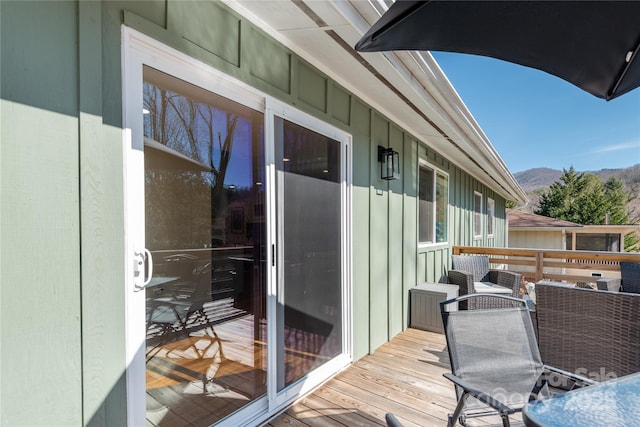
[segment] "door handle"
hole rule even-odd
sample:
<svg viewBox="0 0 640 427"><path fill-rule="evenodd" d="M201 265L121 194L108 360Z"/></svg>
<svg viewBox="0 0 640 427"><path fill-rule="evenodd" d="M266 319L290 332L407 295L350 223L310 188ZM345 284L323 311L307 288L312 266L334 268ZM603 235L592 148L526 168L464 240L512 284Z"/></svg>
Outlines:
<svg viewBox="0 0 640 427"><path fill-rule="evenodd" d="M145 289L152 279L153 273L153 261L151 253L148 249L145 248L141 251L134 253L134 272L135 290L139 291Z"/></svg>

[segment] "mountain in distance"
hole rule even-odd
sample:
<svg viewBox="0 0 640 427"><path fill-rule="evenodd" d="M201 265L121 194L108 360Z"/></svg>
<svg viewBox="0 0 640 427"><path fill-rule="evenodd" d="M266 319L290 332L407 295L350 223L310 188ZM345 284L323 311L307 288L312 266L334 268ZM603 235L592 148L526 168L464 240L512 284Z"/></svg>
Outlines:
<svg viewBox="0 0 640 427"><path fill-rule="evenodd" d="M548 188L551 184L559 179L563 172L559 170L548 168L535 168L515 173L514 176L525 192L529 192L541 188Z"/></svg>
<svg viewBox="0 0 640 427"><path fill-rule="evenodd" d="M529 203L521 209L528 212L532 212L537 209L541 194L545 191L556 181L558 181L564 171L542 167L530 169L520 172L514 173L514 176L529 198ZM635 165L627 168L615 169L604 169L597 171L584 171L581 173L589 173L597 175L604 181L608 180L612 176L622 180L633 199L628 203L629 217L633 223L640 224L640 164Z"/></svg>

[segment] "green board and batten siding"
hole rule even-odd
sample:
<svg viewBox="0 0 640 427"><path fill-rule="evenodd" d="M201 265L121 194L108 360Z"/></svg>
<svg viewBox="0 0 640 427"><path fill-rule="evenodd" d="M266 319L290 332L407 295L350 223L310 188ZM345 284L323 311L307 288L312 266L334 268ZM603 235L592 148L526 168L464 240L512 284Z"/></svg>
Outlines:
<svg viewBox="0 0 640 427"><path fill-rule="evenodd" d="M1 253L0 316L1 337L0 346L0 426L45 425L53 419L61 425L80 425L82 413L82 381L81 324L79 150L78 26L77 3L25 3L1 2L0 17L0 95L2 99L0 107L0 222Z"/></svg>
<svg viewBox="0 0 640 427"><path fill-rule="evenodd" d="M1 22L1 206L1 361L0 425L88 425L105 426L126 425L125 368L125 332L123 160L121 126L121 23L125 24L352 134L353 332L355 359L377 348L407 325L408 290L418 282L443 280L453 244L503 245L505 236L504 200L409 134L224 5L213 2L172 1L106 2L68 2L0 2ZM417 241L417 159L423 158L450 175L450 244L420 248ZM474 241L471 228L474 190L496 199L496 241ZM390 146L400 153L402 179L391 182L380 180L377 145Z"/></svg>

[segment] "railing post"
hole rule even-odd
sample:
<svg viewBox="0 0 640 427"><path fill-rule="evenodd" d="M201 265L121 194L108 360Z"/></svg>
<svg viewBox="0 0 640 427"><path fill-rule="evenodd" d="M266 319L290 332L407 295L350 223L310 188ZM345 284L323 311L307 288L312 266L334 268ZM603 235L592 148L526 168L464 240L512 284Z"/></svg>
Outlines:
<svg viewBox="0 0 640 427"><path fill-rule="evenodd" d="M543 279L544 263L544 253L541 251L536 251L535 260L536 260L535 273L535 282L539 281Z"/></svg>

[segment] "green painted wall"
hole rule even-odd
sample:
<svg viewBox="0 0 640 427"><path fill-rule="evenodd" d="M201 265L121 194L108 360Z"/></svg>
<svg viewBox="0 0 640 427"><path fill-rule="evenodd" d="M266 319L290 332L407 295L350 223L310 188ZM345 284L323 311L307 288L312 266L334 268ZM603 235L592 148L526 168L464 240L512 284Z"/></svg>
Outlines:
<svg viewBox="0 0 640 427"><path fill-rule="evenodd" d="M371 154L370 159L370 200L368 216L370 224L369 237L370 242L368 259L365 260L369 266L370 271L368 284L363 283L355 276L353 287L365 285L369 287L369 295L368 308L370 312L369 333L369 343L366 349L357 349L356 353L365 353L378 347L388 340L388 321L389 309L388 305L389 295L388 281L389 275L389 235L387 228L389 221L389 201L388 182L379 179L380 173L379 164L372 160L377 154L377 145L388 146L389 140L389 122L376 113L372 111L370 150ZM358 240L359 236L354 235L354 241ZM363 262L353 259L354 263ZM363 302L353 301L358 305ZM357 162L352 167L357 168Z"/></svg>
<svg viewBox="0 0 640 427"><path fill-rule="evenodd" d="M0 189L0 236L1 240L0 269L2 282L0 288L0 399L0 426L39 425L80 425L82 420L82 386L80 253L79 158L78 44L77 5L73 3L44 3L1 2L0 17L0 110Z"/></svg>
<svg viewBox="0 0 640 427"><path fill-rule="evenodd" d="M370 175L375 166L369 159L375 154L370 144L355 144L353 148L352 197L353 206L352 215L352 255L354 260L368 260L372 243L371 230L369 216L371 202L377 197L369 185L370 181ZM353 300L353 342L359 356L366 354L369 347L369 337L371 313L369 307L371 292L369 285L371 275L369 262L353 262L353 278L354 284L352 292ZM369 108L358 100L353 100L352 104L351 115L353 121L352 134L354 141L369 141L371 137L371 113Z"/></svg>
<svg viewBox="0 0 640 427"><path fill-rule="evenodd" d="M0 358L0 425L70 425L117 426L126 424L125 361L124 217L121 118L121 26L122 22L350 133L353 137L353 309L354 355L356 359L378 347L407 326L408 290L419 282L444 280L453 244L504 245L504 200L443 157L420 142L300 58L218 2L189 1L19 2L1 1L0 150L1 225ZM449 174L451 243L441 246L417 247L417 170L420 157ZM474 189L496 200L496 238L473 241L471 227ZM402 180L380 180L377 145L390 146L400 153Z"/></svg>

